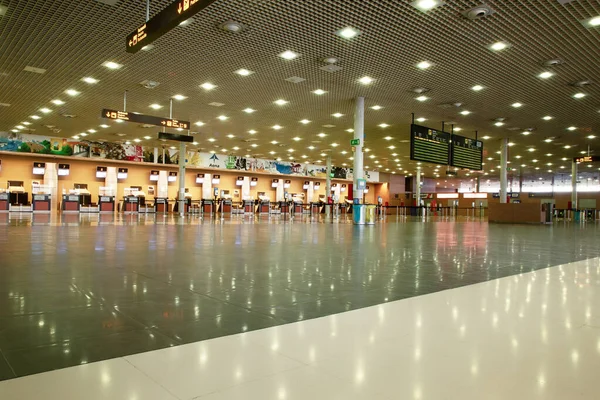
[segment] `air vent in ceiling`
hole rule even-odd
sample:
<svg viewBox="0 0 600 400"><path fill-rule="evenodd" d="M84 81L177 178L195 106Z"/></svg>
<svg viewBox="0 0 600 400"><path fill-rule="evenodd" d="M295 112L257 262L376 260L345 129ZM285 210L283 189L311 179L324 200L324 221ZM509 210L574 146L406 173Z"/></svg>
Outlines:
<svg viewBox="0 0 600 400"><path fill-rule="evenodd" d="M588 86L593 84L592 81L588 80L579 80L581 81L577 81L570 84L571 86L580 87Z"/></svg>
<svg viewBox="0 0 600 400"><path fill-rule="evenodd" d="M24 71L40 74L44 74L46 71L45 69L33 67L31 66L26 66L24 69Z"/></svg>
<svg viewBox="0 0 600 400"><path fill-rule="evenodd" d="M0 103L0 107L10 107L11 105L12 104L6 103Z"/></svg>
<svg viewBox="0 0 600 400"><path fill-rule="evenodd" d="M326 125L322 125L322 127L327 128L334 128L335 126L336 125L327 124Z"/></svg>
<svg viewBox="0 0 600 400"><path fill-rule="evenodd" d="M95 0L98 1L100 3L106 4L112 6L116 5L116 3L120 0Z"/></svg>
<svg viewBox="0 0 600 400"><path fill-rule="evenodd" d="M122 137L127 135L124 133L116 133L115 136L117 136Z"/></svg>
<svg viewBox="0 0 600 400"><path fill-rule="evenodd" d="M245 26L242 24L238 22L231 20L229 20L219 25L219 28L225 31L233 33L238 33L244 30Z"/></svg>
<svg viewBox="0 0 600 400"><path fill-rule="evenodd" d="M298 83L302 82L306 80L305 78L297 77L298 76L294 76L285 79L286 81L294 83Z"/></svg>
<svg viewBox="0 0 600 400"><path fill-rule="evenodd" d="M155 127L154 125L146 124L142 124L138 126L141 128L146 128L144 129L153 128Z"/></svg>
<svg viewBox="0 0 600 400"><path fill-rule="evenodd" d="M145 80L141 82L139 84L148 89L153 89L159 86L160 84L160 83L155 81L149 80Z"/></svg>
<svg viewBox="0 0 600 400"><path fill-rule="evenodd" d="M554 59L550 59L543 62L542 65L551 67L552 66L556 66L564 64L564 62L562 59L556 58Z"/></svg>
<svg viewBox="0 0 600 400"><path fill-rule="evenodd" d="M63 117L68 118L76 118L77 116L78 115L70 114L62 114Z"/></svg>
<svg viewBox="0 0 600 400"><path fill-rule="evenodd" d="M242 142L246 142L246 143L250 142L254 142L258 140L258 139L251 138L249 139L243 139Z"/></svg>
<svg viewBox="0 0 600 400"><path fill-rule="evenodd" d="M212 103L208 103L208 105L218 107L220 107L224 105L224 103L214 102L210 102Z"/></svg>
<svg viewBox="0 0 600 400"><path fill-rule="evenodd" d="M495 12L489 5L483 4L473 8L469 10L463 11L461 14L466 18L470 20L477 20L491 15Z"/></svg>
<svg viewBox="0 0 600 400"><path fill-rule="evenodd" d="M8 8L9 7L0 5L0 16L2 16L6 15L6 13Z"/></svg>
<svg viewBox="0 0 600 400"><path fill-rule="evenodd" d="M328 65L327 65L320 67L321 70L332 73L339 71L343 68L341 67L336 65L330 64Z"/></svg>
<svg viewBox="0 0 600 400"><path fill-rule="evenodd" d="M457 108L463 105L459 102L452 102L450 103L446 103L438 104L438 107L443 108Z"/></svg>
<svg viewBox="0 0 600 400"><path fill-rule="evenodd" d="M412 92L419 94L421 94L431 91L429 90L431 89L422 87L418 87L413 89L412 88Z"/></svg>

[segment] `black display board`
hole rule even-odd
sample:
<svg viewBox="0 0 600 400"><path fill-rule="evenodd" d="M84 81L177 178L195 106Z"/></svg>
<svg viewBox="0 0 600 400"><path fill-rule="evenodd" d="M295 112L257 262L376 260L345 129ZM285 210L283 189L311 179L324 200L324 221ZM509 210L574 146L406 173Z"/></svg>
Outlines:
<svg viewBox="0 0 600 400"><path fill-rule="evenodd" d="M478 140L452 134L451 159L451 165L458 168L464 168L474 170L482 170L483 150L483 143Z"/></svg>
<svg viewBox="0 0 600 400"><path fill-rule="evenodd" d="M448 133L422 126L411 124L411 148L410 159L412 160L432 163L442 165L448 165L459 168L463 168L473 170L482 170L483 150L483 142L473 139Z"/></svg>
<svg viewBox="0 0 600 400"><path fill-rule="evenodd" d="M102 118L106 118L114 120L118 119L123 121L130 122L152 125L169 128L173 128L190 129L190 121L179 121L174 119L158 117L130 112L107 109L103 109L101 114Z"/></svg>
<svg viewBox="0 0 600 400"><path fill-rule="evenodd" d="M411 150L410 159L413 160L433 163L443 165L448 165L450 156L450 134L418 125L411 124Z"/></svg>

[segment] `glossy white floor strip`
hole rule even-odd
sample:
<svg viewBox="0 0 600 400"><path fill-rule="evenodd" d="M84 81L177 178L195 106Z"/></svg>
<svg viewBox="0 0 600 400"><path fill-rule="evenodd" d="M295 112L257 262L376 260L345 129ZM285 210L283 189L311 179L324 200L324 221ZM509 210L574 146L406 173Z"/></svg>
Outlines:
<svg viewBox="0 0 600 400"><path fill-rule="evenodd" d="M463 400L480 399L600 399L600 259L585 261L313 320L86 365L0 382L0 398L13 400L28 399L106 399L151 400L156 399L249 400L458 399Z"/></svg>

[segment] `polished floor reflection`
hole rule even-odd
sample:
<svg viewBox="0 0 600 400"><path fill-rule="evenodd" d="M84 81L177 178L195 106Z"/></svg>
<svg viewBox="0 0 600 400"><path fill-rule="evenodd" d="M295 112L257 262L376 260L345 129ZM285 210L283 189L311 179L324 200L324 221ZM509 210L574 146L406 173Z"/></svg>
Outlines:
<svg viewBox="0 0 600 400"><path fill-rule="evenodd" d="M466 400L597 399L600 388L597 372L600 366L600 259L596 258L472 285L378 305L335 315L208 340L0 382L0 394L11 400L45 399L180 400L386 400L399 399L422 400Z"/></svg>
<svg viewBox="0 0 600 400"><path fill-rule="evenodd" d="M489 225L484 222L424 222L391 219L375 226L355 227L345 221L333 223L327 220L231 219L213 221L152 217L121 219L104 224L49 219L48 224L37 225L25 219L0 226L0 379L6 379L295 322L449 289L600 256L600 230L594 225L521 226Z"/></svg>

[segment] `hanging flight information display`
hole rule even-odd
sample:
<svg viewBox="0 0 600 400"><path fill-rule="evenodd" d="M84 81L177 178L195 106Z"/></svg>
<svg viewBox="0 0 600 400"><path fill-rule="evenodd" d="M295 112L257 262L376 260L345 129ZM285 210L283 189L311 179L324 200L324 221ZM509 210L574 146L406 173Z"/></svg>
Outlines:
<svg viewBox="0 0 600 400"><path fill-rule="evenodd" d="M164 118L130 112L107 109L103 109L101 114L102 118L106 118L116 120L152 125L168 128L190 129L190 121L181 121L169 118Z"/></svg>
<svg viewBox="0 0 600 400"><path fill-rule="evenodd" d="M451 165L458 168L462 168L474 170L482 170L483 150L483 143L477 140L453 134L452 136L451 153Z"/></svg>
<svg viewBox="0 0 600 400"><path fill-rule="evenodd" d="M412 160L452 166L457 168L461 168L473 170L482 170L483 150L483 143L477 140L413 124L411 126L411 148L410 159Z"/></svg>
<svg viewBox="0 0 600 400"><path fill-rule="evenodd" d="M449 163L451 141L448 133L413 124L411 126L411 150L410 159L413 160L445 165Z"/></svg>

